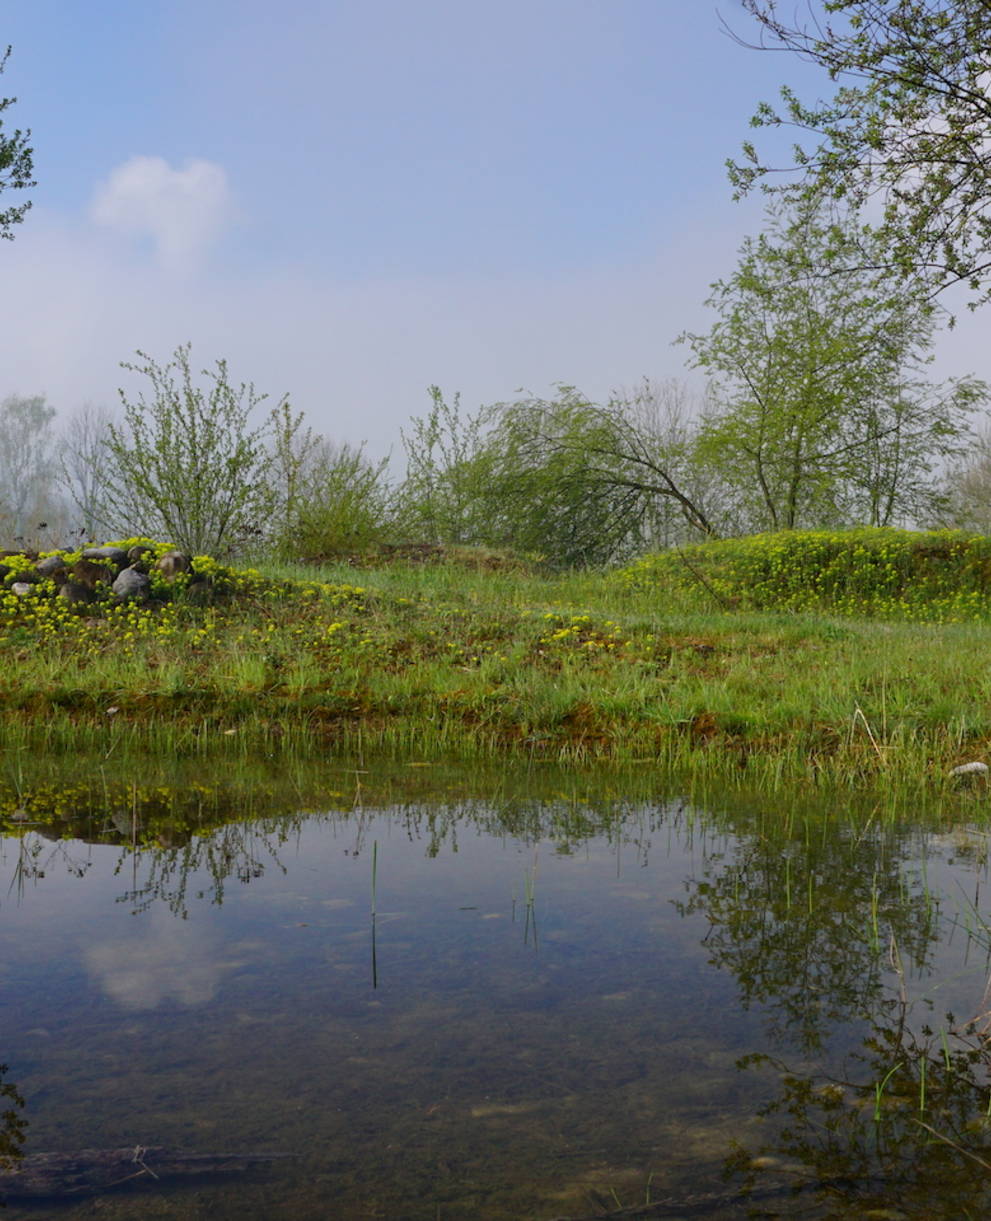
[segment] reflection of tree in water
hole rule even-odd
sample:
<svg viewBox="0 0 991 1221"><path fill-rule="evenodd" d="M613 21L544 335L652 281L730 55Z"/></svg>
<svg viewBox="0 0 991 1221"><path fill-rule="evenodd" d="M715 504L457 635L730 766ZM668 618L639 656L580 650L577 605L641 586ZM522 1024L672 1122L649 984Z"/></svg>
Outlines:
<svg viewBox="0 0 991 1221"><path fill-rule="evenodd" d="M881 827L868 836L826 830L821 823L813 834L770 828L707 848L681 911L706 915L710 925L704 939L712 963L733 973L744 1006L761 1005L771 1043L798 1052L796 1064L759 1052L742 1058L740 1069L772 1069L778 1077L778 1094L758 1112L770 1120L766 1145L739 1151L727 1160L727 1172L747 1188L758 1187L767 1169L791 1169L797 1187L817 1192L816 1217L877 1215L955 1219L991 1214L991 1190L982 1198L981 1184L991 1171L991 1048L979 1023L947 1014L941 1026L922 1024L931 1002L908 1002L905 975L919 981L932 974L942 924L939 899L907 862L924 858L926 843L922 834ZM810 1058L820 1056L842 1066L829 1072Z"/></svg>
<svg viewBox="0 0 991 1221"><path fill-rule="evenodd" d="M869 1013L883 985L885 948L890 934L919 971L927 965L937 933L939 904L921 882L906 874L905 860L921 853L922 844L895 833L879 832L868 839L820 827L815 838L796 839L784 833L743 836L724 852L707 852L699 875L688 882L689 897L678 909L684 914L703 913L711 924L704 941L712 964L729 970L738 981L743 1006L763 1005L771 1038L812 1052L821 1048L825 1035L836 1023Z"/></svg>
<svg viewBox="0 0 991 1221"><path fill-rule="evenodd" d="M593 806L585 794L551 799L505 795L496 798L362 805L362 787L341 810L291 791L285 794L268 793L247 803L243 792L223 788L174 790L162 785L142 789L133 784L96 790L85 786L59 791L57 802L49 785L33 793L18 792L17 855L13 873L17 892L61 866L78 877L90 869L89 843L122 847L114 872L131 880L120 900L138 913L162 902L178 917L186 914L191 900L222 904L230 883L247 884L272 868L286 872L279 853L312 818L337 827L350 843L349 855L361 855L372 819L384 815L412 841L422 842L426 856L435 857L444 849L457 853L459 833L508 836L527 844L550 838L562 854L594 836L632 845L639 861L645 861L651 833L666 818L665 806L629 802L610 794Z"/></svg>
<svg viewBox="0 0 991 1221"><path fill-rule="evenodd" d="M278 858L278 851L292 835L293 827L287 822L261 822L225 824L206 837L197 837L178 847L154 845L133 849L121 857L115 869L117 874L130 869L133 884L117 901L131 905L134 912L145 911L157 902L164 902L173 914L184 915L187 910L190 880L206 875L208 884L196 889L192 897L222 905L229 880L245 885L260 877L272 866L285 874L286 868Z"/></svg>
<svg viewBox="0 0 991 1221"><path fill-rule="evenodd" d="M54 840L41 833L27 832L17 842L18 851L10 888L21 896L29 882L36 882L45 877L47 872L57 867L62 868L71 875L80 878L84 876L92 864L91 860L74 846L62 840Z"/></svg>
<svg viewBox="0 0 991 1221"><path fill-rule="evenodd" d="M401 828L409 840L423 842L425 855L435 858L443 848L457 853L459 832L511 837L525 844L553 838L559 852L569 852L572 846L599 834L631 845L640 859L648 850L650 833L664 818L662 809L639 810L636 817L628 817L626 806L595 812L560 801L548 803L535 800L527 803L464 802L446 805L405 805L375 812L352 810L345 813L287 814L280 818L222 825L209 834L175 847L146 843L121 856L116 871L132 870L133 885L119 900L133 905L135 911L143 911L162 900L174 914L184 915L190 898L221 904L230 881L247 884L273 867L286 871L278 852L288 842L297 838L305 822L314 817L338 827L351 845L344 851L355 858L363 853L372 816L387 814L392 826ZM209 877L209 884L189 893L191 879Z"/></svg>
<svg viewBox="0 0 991 1221"><path fill-rule="evenodd" d="M761 1165L791 1164L797 1182L821 1183L824 1196L837 1204L836 1217L872 1215L860 1210L898 1208L897 1216L947 1219L987 1217L991 1208L991 1055L984 1030L971 1021L959 1025L950 1013L939 1030L926 1025L913 1031L904 992L881 999L860 1046L848 1055L840 1076L793 1070L764 1054L744 1057L739 1067L771 1066L780 1072L780 1094L759 1111L781 1124L773 1140L759 1150L740 1151L728 1160L727 1171L741 1176L748 1188L760 1183Z"/></svg>
<svg viewBox="0 0 991 1221"><path fill-rule="evenodd" d="M25 1101L14 1084L4 1079L8 1070L7 1064L0 1064L0 1134L0 1171L9 1170L23 1157L23 1145L28 1125L28 1121L20 1114L25 1105Z"/></svg>

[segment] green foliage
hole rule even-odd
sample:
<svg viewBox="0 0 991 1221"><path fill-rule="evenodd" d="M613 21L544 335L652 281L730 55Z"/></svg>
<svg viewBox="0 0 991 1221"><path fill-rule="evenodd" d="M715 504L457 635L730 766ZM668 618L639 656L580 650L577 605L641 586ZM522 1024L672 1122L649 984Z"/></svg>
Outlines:
<svg viewBox="0 0 991 1221"><path fill-rule="evenodd" d="M921 532L868 528L845 531L790 531L701 544L643 558L613 577L632 589L690 593L704 602L713 601L724 608L756 610L814 611L845 615L936 622L974 621L991 619L991 538L952 530Z"/></svg>
<svg viewBox="0 0 991 1221"><path fill-rule="evenodd" d="M345 444L335 446L324 444L319 446L304 474L287 520L285 532L276 542L276 553L288 558L324 559L363 553L386 540L392 521L392 491L387 482L387 458L375 463L364 456L363 449Z"/></svg>
<svg viewBox="0 0 991 1221"><path fill-rule="evenodd" d="M880 262L875 238L850 220L817 207L771 213L767 232L743 245L737 269L728 280L717 282L707 303L720 315L708 333L682 336L691 347L694 363L710 374L715 404L698 435L697 459L720 474L732 497L722 532L745 533L766 529L863 524L879 526L932 517L940 497L939 465L967 433L967 414L989 395L986 385L973 377L931 386L922 374L932 346L935 313L921 286L907 288L885 271L862 271L859 261Z"/></svg>
<svg viewBox="0 0 991 1221"><path fill-rule="evenodd" d="M818 538L806 539L806 582L825 567L832 586L853 591L820 604L830 615L724 609L736 591L743 605L752 585L773 607L797 605L799 593L771 539L685 549L693 569L723 583L719 613L696 575L678 575L673 554L616 575L511 573L456 566L391 566L364 572L356 585L354 567L267 576L196 556L195 567L225 593L202 604L162 581L146 602L117 604L107 597L75 614L47 580L20 594L0 592L0 741L23 741L27 729L73 747L86 735L102 752L144 735L168 750L225 742L246 752L288 745L311 752L378 740L396 749L478 755L509 750L550 758L612 755L696 770L698 775L779 786L784 776L837 780L860 789L873 777L891 786L939 787L951 765L984 754L991 739L991 671L974 661L988 651L991 629L987 622L943 625L837 620L835 612L870 603L855 581L890 592L872 603L879 613L911 617L911 581L891 577L913 536L865 534L862 551L845 567ZM949 572L948 582L990 563L986 545L953 535L916 536L915 574ZM950 592L941 608L949 615L969 608ZM908 588L907 607L891 605L898 588Z"/></svg>
<svg viewBox="0 0 991 1221"><path fill-rule="evenodd" d="M151 393L132 399L121 389L124 417L122 424L109 423L106 446L114 462L115 478L107 483L105 518L114 525L137 528L141 533L169 537L180 549L192 553L231 554L262 534L274 509L274 494L267 475L266 439L272 423L252 426L250 416L265 399L250 384L232 385L225 360L219 360L213 370L203 370L207 388L195 384L190 364L190 344L180 345L167 365L162 366L140 351L141 364L122 363L122 368L149 378Z"/></svg>
<svg viewBox="0 0 991 1221"><path fill-rule="evenodd" d="M485 542L524 553L539 554L555 568L599 566L635 550L641 538L646 502L642 488L625 482L616 419L569 386L559 386L557 396L550 401L530 397L490 409L491 433L488 439Z"/></svg>
<svg viewBox="0 0 991 1221"><path fill-rule="evenodd" d="M991 100L987 88L987 49L991 42L991 10L985 0L819 0L811 4L808 24L802 24L774 0L743 0L743 6L761 24L760 47L788 51L823 68L836 88L832 99L806 104L788 87L782 88L780 108L763 102L751 122L757 128L789 127L811 135L818 143L793 145L790 168L772 165L760 157L752 142L744 145L743 163L729 162L730 177L739 196L775 174L775 184L764 189L785 192L791 199L829 196L859 207L869 201L882 206L881 232L887 267L909 276L922 268L939 288L964 281L980 301L988 298L986 286L991 266L991 181L988 174L986 141L991 119ZM781 169L791 169L791 176L782 182Z"/></svg>
<svg viewBox="0 0 991 1221"><path fill-rule="evenodd" d="M16 129L4 135L2 121L0 121L0 191L29 189L37 185L33 178L33 149L29 143L31 131ZM0 210L0 238L13 239L12 226L22 221L32 202L27 202ZM0 115L18 100L13 97L0 98ZM0 59L0 74L5 70L12 49L9 45Z"/></svg>
<svg viewBox="0 0 991 1221"><path fill-rule="evenodd" d="M644 385L633 402L615 398L605 407L591 402L574 387L559 384L555 398L526 397L480 409L474 416L463 417L457 397L448 405L435 386L431 391L433 406L425 420L416 420L405 439L409 460L408 476L400 492L402 526L409 537L442 543L490 546L542 557L549 566L560 568L597 566L637 553L658 528L660 503L672 505L684 528L705 533L711 530L701 498L691 484L688 431L681 425L666 432L657 426L663 415L655 410L653 429L647 424L645 406L650 388Z"/></svg>
<svg viewBox="0 0 991 1221"><path fill-rule="evenodd" d="M431 407L426 416L411 419L409 430L401 432L406 454L406 475L399 492L400 529L408 538L429 543L470 544L484 541L486 508L485 493L490 484L489 453L485 444L485 425L481 413L466 416L462 410L458 392L449 403L438 386L430 386Z"/></svg>

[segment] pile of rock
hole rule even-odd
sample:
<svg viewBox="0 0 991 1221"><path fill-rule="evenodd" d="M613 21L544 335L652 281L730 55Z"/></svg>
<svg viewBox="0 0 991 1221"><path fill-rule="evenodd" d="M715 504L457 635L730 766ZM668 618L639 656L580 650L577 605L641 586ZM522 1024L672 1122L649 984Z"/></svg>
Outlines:
<svg viewBox="0 0 991 1221"><path fill-rule="evenodd" d="M151 594L151 573L156 570L168 582L174 582L180 574L190 574L185 595L195 601L209 601L213 592L209 577L195 575L191 557L177 550L170 551L155 560L152 548L140 544L129 549L108 545L83 549L79 560L70 565L61 555L50 555L40 559L25 552L0 552L0 581L14 575L7 585L14 593L23 596L30 595L38 583L49 579L58 587L58 596L73 604L85 605L101 599L101 593L109 590L113 602L147 601ZM34 559L31 569L5 564L2 560L14 557Z"/></svg>

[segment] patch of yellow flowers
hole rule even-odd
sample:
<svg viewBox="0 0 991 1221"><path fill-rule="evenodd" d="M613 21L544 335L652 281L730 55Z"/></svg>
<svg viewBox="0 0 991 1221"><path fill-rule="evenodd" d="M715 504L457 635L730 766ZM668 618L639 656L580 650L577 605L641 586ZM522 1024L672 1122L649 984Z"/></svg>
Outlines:
<svg viewBox="0 0 991 1221"><path fill-rule="evenodd" d="M613 579L631 589L660 592L666 590L703 601L713 600L740 609L804 612L934 622L988 620L991 616L991 538L959 531L912 531L887 528L862 528L832 531L801 530L759 534L745 538L714 541L647 556L618 572Z"/></svg>
<svg viewBox="0 0 991 1221"><path fill-rule="evenodd" d="M139 537L108 544L125 549L144 546L150 569L150 598L146 601L117 601L107 585L97 585L95 601L76 605L59 596L59 585L49 576L32 584L27 592L15 593L10 586L23 574L34 571L36 560L22 555L9 556L3 561L10 570L0 588L0 646L29 647L55 642L72 647L74 652L101 652L110 645L117 652L129 653L138 643L180 641L185 647L203 644L215 634L219 620L258 614L287 601L313 607L309 617L318 623L296 624L289 630L297 635L317 633L329 636L343 627L339 621L328 626L319 612L331 607L360 612L365 603L366 590L356 585L268 580L254 568L234 568L206 555L193 556L193 573L181 573L170 581L153 566L156 560L175 548L170 544ZM193 580L207 580L217 597L217 607L192 607L185 594ZM81 549L43 552L39 559L58 554L69 568L81 558ZM247 631L257 639L275 629L270 621Z"/></svg>

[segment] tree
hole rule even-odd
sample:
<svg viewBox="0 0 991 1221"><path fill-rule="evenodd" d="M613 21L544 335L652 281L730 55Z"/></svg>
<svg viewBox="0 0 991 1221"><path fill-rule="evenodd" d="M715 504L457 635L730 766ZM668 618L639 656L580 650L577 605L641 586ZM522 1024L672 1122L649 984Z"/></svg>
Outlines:
<svg viewBox="0 0 991 1221"><path fill-rule="evenodd" d="M947 471L944 500L936 517L938 524L974 531L991 536L991 435L985 430Z"/></svg>
<svg viewBox="0 0 991 1221"><path fill-rule="evenodd" d="M404 531L418 541L453 544L479 543L485 532L482 491L488 479L481 467L485 462L485 427L481 411L474 416L463 413L458 392L449 403L437 385L428 388L432 406L425 417L414 417L402 435L407 460L406 475L399 492L399 511Z"/></svg>
<svg viewBox="0 0 991 1221"><path fill-rule="evenodd" d="M658 388L645 381L629 397L613 396L606 405L594 404L573 387L559 386L556 398L548 400L530 397L494 408L492 446L499 487L497 511L488 520L502 520L513 546L545 553L553 562L567 566L603 564L641 551L655 538L664 516L670 511L679 524L675 532L714 533L715 528L695 481L693 427L675 412L666 411Z"/></svg>
<svg viewBox="0 0 991 1221"><path fill-rule="evenodd" d="M809 20L804 23L780 15L777 0L741 0L761 28L760 48L786 50L824 69L837 86L833 99L806 104L788 87L782 88L780 109L762 102L751 122L757 128L793 127L818 141L814 146L794 145L791 165L776 168L760 157L752 142L744 145L744 161L727 163L738 197L760 182L768 190L785 192L790 201L825 195L858 208L872 200L880 206L882 243L862 255L867 267L880 255L885 265L906 275L924 269L935 291L963 281L981 302L991 294L991 169L986 146L991 125L991 95L987 87L991 38L991 7L986 0L817 0L808 2ZM786 181L768 187L769 176L784 174Z"/></svg>
<svg viewBox="0 0 991 1221"><path fill-rule="evenodd" d="M267 478L274 497L274 514L271 526L271 532L277 550L282 550L283 540L290 547L298 510L307 497L308 476L317 451L322 441L306 423L304 413L293 411L288 401L283 400L270 412L269 460Z"/></svg>
<svg viewBox="0 0 991 1221"><path fill-rule="evenodd" d="M274 495L267 477L267 440L272 421L252 427L251 416L266 399L249 384L232 385L225 360L218 360L213 370L202 370L206 389L195 384L190 364L190 344L180 345L164 367L139 350L140 363L122 363L122 368L149 378L152 394L131 399L122 388L123 421L109 424L107 447L116 471L105 497L110 511L141 533L162 536L189 553L232 553L263 534L273 509Z"/></svg>
<svg viewBox="0 0 991 1221"><path fill-rule="evenodd" d="M0 118L0 191L29 189L37 185L33 178L33 149L29 143L31 131L16 129L6 135L3 130L3 120ZM13 239L12 227L23 220L24 216L31 206L31 202L26 200L23 204L0 210L0 238ZM0 115L17 101L15 97L0 98ZM9 45L0 59L0 74L5 70L12 49Z"/></svg>
<svg viewBox="0 0 991 1221"><path fill-rule="evenodd" d="M573 387L560 385L553 399L526 398L486 409L489 427L485 524L490 544L541 555L555 567L583 567L605 563L638 548L645 516L641 492L617 482L618 465L611 451L614 440L610 417Z"/></svg>
<svg viewBox="0 0 991 1221"><path fill-rule="evenodd" d="M42 395L29 397L13 395L0 401L0 525L9 539L23 545L30 528L38 525L48 506L54 469L52 423L56 413Z"/></svg>
<svg viewBox="0 0 991 1221"><path fill-rule="evenodd" d="M666 542L716 530L708 515L712 491L693 462L695 424L686 416L686 397L676 385L660 386L645 380L633 391L613 397L605 406L593 403L574 387L559 384L555 398L545 399L530 395L481 408L473 416L462 416L457 395L449 405L434 387L432 412L404 435L409 457L408 476L400 491L403 524L407 534L440 542L494 546L543 556L549 564L568 567L600 564L635 553L663 538Z"/></svg>
<svg viewBox="0 0 991 1221"><path fill-rule="evenodd" d="M862 250L882 250L881 238L847 218L816 207L771 210L767 232L744 243L735 273L713 285L708 303L720 316L708 333L682 336L692 349L694 364L706 370L721 406L705 422L699 437L698 457L720 471L737 498L736 515L747 530L872 523L880 526L926 513L939 493L936 466L965 436L967 413L988 394L984 383L970 377L933 388L922 375L932 344L937 315L923 284L904 285L896 272L860 268Z"/></svg>
<svg viewBox="0 0 991 1221"><path fill-rule="evenodd" d="M108 520L106 497L111 478L108 445L112 415L108 409L87 402L69 419L59 443L58 452L59 464L64 487L82 520L81 530L88 539L93 540L101 529L113 528L113 523Z"/></svg>
<svg viewBox="0 0 991 1221"><path fill-rule="evenodd" d="M614 417L619 436L626 439L618 454L625 454L627 467L638 472L647 502L644 540L652 547L665 548L703 537L732 532L732 503L727 486L717 469L700 461L698 445L700 430L714 408L708 388L701 393L682 379L670 378L659 382L645 377L632 388L613 393L606 410Z"/></svg>
<svg viewBox="0 0 991 1221"><path fill-rule="evenodd" d="M294 415L284 403L272 413L273 437L270 478L277 497L270 541L276 553L288 559L313 559L358 553L383 540L391 522L393 494L387 480L388 458L375 463L365 457L363 445L334 444L305 425L302 413Z"/></svg>

